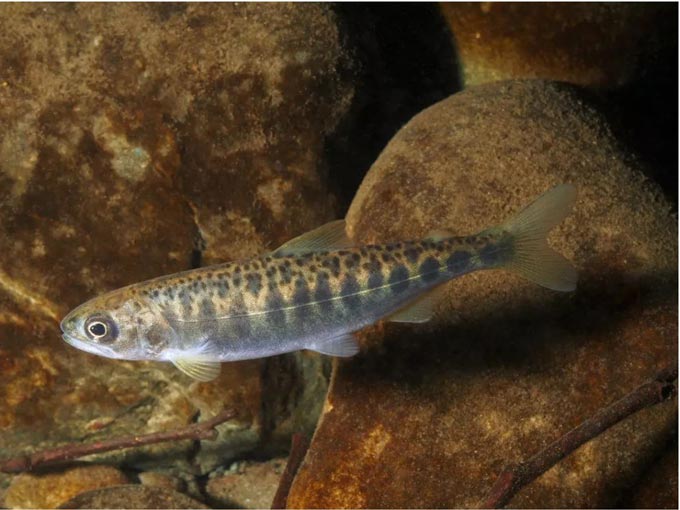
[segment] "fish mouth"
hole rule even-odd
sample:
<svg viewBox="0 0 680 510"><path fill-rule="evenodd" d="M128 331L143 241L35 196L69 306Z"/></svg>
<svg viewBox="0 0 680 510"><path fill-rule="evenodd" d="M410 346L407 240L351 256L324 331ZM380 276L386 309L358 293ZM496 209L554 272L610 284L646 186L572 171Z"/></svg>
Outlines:
<svg viewBox="0 0 680 510"><path fill-rule="evenodd" d="M113 352L103 347L82 340L66 333L62 334L62 339L68 344L76 349L100 356L111 358L119 358Z"/></svg>

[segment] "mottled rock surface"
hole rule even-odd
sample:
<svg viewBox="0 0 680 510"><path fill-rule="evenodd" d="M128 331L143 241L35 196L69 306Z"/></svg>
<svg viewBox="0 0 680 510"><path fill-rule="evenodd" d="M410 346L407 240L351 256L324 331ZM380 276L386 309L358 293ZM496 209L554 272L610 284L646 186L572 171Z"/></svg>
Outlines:
<svg viewBox="0 0 680 510"><path fill-rule="evenodd" d="M80 494L63 505L62 508L120 509L203 509L209 507L194 499L173 490L164 488L139 485L126 485L91 491Z"/></svg>
<svg viewBox="0 0 680 510"><path fill-rule="evenodd" d="M127 477L115 467L100 465L81 466L63 470L57 470L40 474L23 473L15 477L6 493L4 505L9 508L57 508L75 496L84 492L128 483Z"/></svg>
<svg viewBox="0 0 680 510"><path fill-rule="evenodd" d="M143 485L151 487L157 487L169 489L181 492L186 488L186 484L183 480L169 474L153 471L147 471L138 474L139 481Z"/></svg>
<svg viewBox="0 0 680 510"><path fill-rule="evenodd" d="M630 489L631 497L621 502L617 507L622 508L661 508L674 509L678 508L678 452L677 441L672 441L667 450L653 465L636 486Z"/></svg>
<svg viewBox="0 0 680 510"><path fill-rule="evenodd" d="M279 457L266 462L245 462L237 463L231 471L212 477L206 485L206 492L211 501L213 507L226 508L270 508L287 460Z"/></svg>
<svg viewBox="0 0 680 510"><path fill-rule="evenodd" d="M3 457L68 441L83 441L176 428L213 415L226 406L238 409L238 421L220 427L220 440L194 452L190 440L106 455L107 461L205 471L258 444L262 430L262 363L247 362L224 365L222 376L211 384L194 384L168 364L112 361L75 350L61 341L57 322L71 308L96 294L144 279L209 263L255 255L336 216L336 200L326 178L323 141L343 116L352 97L352 85L340 72L348 57L344 54L333 15L326 6L264 5L135 4L102 6L91 4L33 5L7 4L0 7L0 241L0 365L3 375L0 397L6 404L0 412L0 448Z"/></svg>
<svg viewBox="0 0 680 510"><path fill-rule="evenodd" d="M446 228L460 234L474 233L504 220L549 188L561 182L574 182L580 193L573 213L551 236L551 244L575 263L581 274L576 293L554 293L505 272L475 273L451 282L432 322L422 325L385 324L364 332L362 353L353 359L338 362L321 421L288 500L288 507L467 507L479 503L504 465L523 460L677 359L677 220L657 187L642 176L634 159L620 148L601 116L583 101L577 88L541 81L502 82L473 88L452 96L416 116L391 141L368 173L348 213L348 232L359 243L424 237L430 231ZM659 453L677 426L677 404L673 401L640 412L584 446L520 492L510 503L515 507L608 507L617 501L622 488L629 486Z"/></svg>

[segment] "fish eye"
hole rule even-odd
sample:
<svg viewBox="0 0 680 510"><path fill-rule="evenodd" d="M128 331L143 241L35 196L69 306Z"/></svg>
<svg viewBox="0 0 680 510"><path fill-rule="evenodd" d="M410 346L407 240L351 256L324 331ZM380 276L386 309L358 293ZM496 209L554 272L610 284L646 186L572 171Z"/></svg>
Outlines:
<svg viewBox="0 0 680 510"><path fill-rule="evenodd" d="M93 340L104 342L110 342L116 339L118 335L118 332L114 322L110 318L103 316L93 316L88 319L85 325L85 330L88 337Z"/></svg>
<svg viewBox="0 0 680 510"><path fill-rule="evenodd" d="M94 337L100 337L105 336L107 332L107 328L105 324L101 322L97 321L92 323L88 326L88 330L92 335Z"/></svg>

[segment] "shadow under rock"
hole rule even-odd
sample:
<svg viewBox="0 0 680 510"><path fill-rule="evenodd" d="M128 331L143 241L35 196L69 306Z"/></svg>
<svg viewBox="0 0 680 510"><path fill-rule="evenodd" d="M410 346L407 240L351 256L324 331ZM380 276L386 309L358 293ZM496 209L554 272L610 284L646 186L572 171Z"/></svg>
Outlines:
<svg viewBox="0 0 680 510"><path fill-rule="evenodd" d="M328 137L325 147L331 181L340 192L343 211L347 209L366 172L388 142L400 128L418 112L462 89L452 36L436 4L369 4L343 3L334 5L343 44L350 54L343 69L338 72L347 74L357 86L350 111L332 135Z"/></svg>
<svg viewBox="0 0 680 510"><path fill-rule="evenodd" d="M365 380L385 381L409 386L418 385L425 379L448 377L453 373L471 373L504 368L522 368L527 372L542 372L557 357L592 342L605 342L622 327L622 323L636 317L652 303L661 301L670 304L677 302L677 277L676 273L643 275L631 281L629 274L612 271L583 281L575 295L553 294L540 304L519 303L510 309L493 310L472 320L442 326L386 324L385 340L380 347L369 350L343 368L352 376ZM644 347L645 339L641 338L637 343ZM656 369L650 366L650 377Z"/></svg>

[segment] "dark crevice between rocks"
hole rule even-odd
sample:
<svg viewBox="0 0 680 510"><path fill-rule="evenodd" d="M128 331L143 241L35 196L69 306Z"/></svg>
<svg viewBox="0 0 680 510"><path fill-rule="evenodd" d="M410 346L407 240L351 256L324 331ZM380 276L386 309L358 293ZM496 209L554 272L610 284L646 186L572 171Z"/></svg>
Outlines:
<svg viewBox="0 0 680 510"><path fill-rule="evenodd" d="M332 135L326 139L325 152L332 187L338 190L343 212L347 209L366 172L390 139L410 118L425 108L462 89L451 34L437 6L432 4L337 4L333 8L339 27L343 46L348 52L346 62L338 72L342 75L349 75L357 86L350 110Z"/></svg>
<svg viewBox="0 0 680 510"><path fill-rule="evenodd" d="M632 80L616 90L604 91L599 95L599 105L602 112L607 118L614 133L625 148L638 156L647 175L661 185L667 197L671 199L677 211L678 195L678 5L669 3L661 7L668 11L666 17L659 17L659 23L651 41L644 45L647 51L638 58L640 65Z"/></svg>

